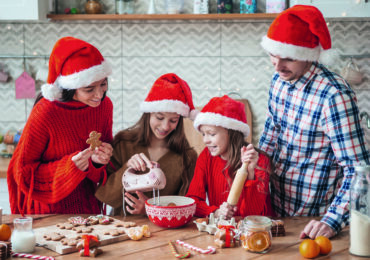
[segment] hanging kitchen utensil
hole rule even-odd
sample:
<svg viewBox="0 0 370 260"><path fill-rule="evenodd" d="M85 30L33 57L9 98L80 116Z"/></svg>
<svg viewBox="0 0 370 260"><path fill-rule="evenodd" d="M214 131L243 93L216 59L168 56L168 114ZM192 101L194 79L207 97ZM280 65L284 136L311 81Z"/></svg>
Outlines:
<svg viewBox="0 0 370 260"><path fill-rule="evenodd" d="M7 74L4 70L4 65L0 63L0 82L6 82L8 79L8 75L9 77L8 72Z"/></svg>

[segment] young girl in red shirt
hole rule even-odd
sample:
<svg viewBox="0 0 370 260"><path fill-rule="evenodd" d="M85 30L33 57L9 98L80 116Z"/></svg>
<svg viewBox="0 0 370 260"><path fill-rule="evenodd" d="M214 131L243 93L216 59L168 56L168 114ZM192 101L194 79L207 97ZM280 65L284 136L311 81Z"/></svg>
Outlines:
<svg viewBox="0 0 370 260"><path fill-rule="evenodd" d="M269 184L269 176L270 162L268 157L254 148L252 144L248 144L245 140L250 131L246 118L244 104L225 95L224 97L213 97L197 116L194 122L194 127L202 133L204 142L206 147L201 153L198 158L193 178L186 196L192 198L196 201L197 206L195 215L199 217L205 217L214 211L215 217L223 216L229 219L234 216L262 215L269 216L273 215L270 201ZM226 202L237 170L241 167L242 162L248 162L248 175L237 205L230 205ZM208 203L205 201L208 197Z"/></svg>

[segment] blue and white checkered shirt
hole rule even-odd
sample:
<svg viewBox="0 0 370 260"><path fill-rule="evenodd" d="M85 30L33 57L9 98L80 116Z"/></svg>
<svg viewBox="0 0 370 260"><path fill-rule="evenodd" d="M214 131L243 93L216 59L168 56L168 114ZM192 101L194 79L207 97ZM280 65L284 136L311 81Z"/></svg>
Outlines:
<svg viewBox="0 0 370 260"><path fill-rule="evenodd" d="M309 71L293 84L283 80L275 73L271 83L266 124L259 143L260 148L272 157L275 170L271 177L271 196L274 210L280 216L323 216L321 221L327 224L337 232L349 223L349 192L355 165L369 164L369 154L365 146L364 134L360 124L359 113L354 92L344 80L336 74L331 72L322 65L314 62Z"/></svg>

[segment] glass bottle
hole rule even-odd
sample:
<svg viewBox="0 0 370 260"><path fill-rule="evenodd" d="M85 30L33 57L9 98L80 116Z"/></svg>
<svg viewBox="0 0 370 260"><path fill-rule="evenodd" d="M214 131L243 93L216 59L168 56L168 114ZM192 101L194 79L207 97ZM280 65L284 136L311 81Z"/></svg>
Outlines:
<svg viewBox="0 0 370 260"><path fill-rule="evenodd" d="M247 216L242 222L240 227L241 233L240 239L242 244L242 247L246 250L250 252L259 253L266 253L271 247L272 236L271 232L272 222L268 217L260 216Z"/></svg>
<svg viewBox="0 0 370 260"><path fill-rule="evenodd" d="M366 257L370 257L370 248L369 244L370 238L370 165L365 166L356 166L355 171L350 190L350 245L349 252L354 255Z"/></svg>
<svg viewBox="0 0 370 260"><path fill-rule="evenodd" d="M133 14L134 12L134 0L115 0L116 15L117 14Z"/></svg>
<svg viewBox="0 0 370 260"><path fill-rule="evenodd" d="M14 219L13 223L14 225L14 229L11 236L12 248L13 251L17 253L31 253L35 250L36 240L35 235L32 228L32 218L30 217L21 217L23 218L18 218Z"/></svg>

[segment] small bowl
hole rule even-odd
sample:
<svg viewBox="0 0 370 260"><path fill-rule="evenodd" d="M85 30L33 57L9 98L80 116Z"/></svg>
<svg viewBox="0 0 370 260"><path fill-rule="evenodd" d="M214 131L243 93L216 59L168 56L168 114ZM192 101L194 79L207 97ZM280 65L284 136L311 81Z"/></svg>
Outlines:
<svg viewBox="0 0 370 260"><path fill-rule="evenodd" d="M154 198L149 199L145 202L145 206L146 212L151 222L161 227L168 228L175 228L180 227L188 223L192 218L195 212L196 208L196 204L194 199L182 196L160 196L160 205L154 205ZM171 203L177 204L175 206L166 206Z"/></svg>

